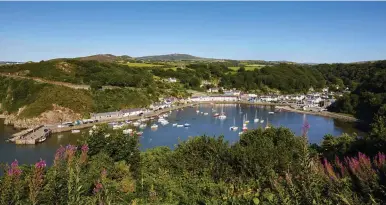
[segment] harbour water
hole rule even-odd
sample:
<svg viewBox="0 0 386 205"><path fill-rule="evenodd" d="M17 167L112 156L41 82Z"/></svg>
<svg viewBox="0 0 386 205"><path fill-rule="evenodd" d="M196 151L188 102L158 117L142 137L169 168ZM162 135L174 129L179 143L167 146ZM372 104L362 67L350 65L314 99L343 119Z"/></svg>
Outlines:
<svg viewBox="0 0 386 205"><path fill-rule="evenodd" d="M196 107L185 108L181 110L172 111L167 119L170 123L164 126L158 123L158 129L152 130L149 126L144 129L142 137L140 139L140 149L144 150L158 146L168 146L172 148L181 140L182 141L194 136L204 135L213 136L222 136L231 143L236 142L239 138L239 132L242 128L243 118L249 120L248 127L249 130L261 127L265 127L267 122L272 126L276 127L281 126L290 128L296 135L300 135L305 118L310 126L308 134L310 143L319 143L325 134L331 134L335 136L345 133L351 134L359 131L353 128L353 124L326 117L281 111L271 115L267 112L274 111L272 107L268 106L238 105L231 104L223 105L217 105L203 104ZM9 163L16 159L21 163L33 163L37 161L41 158L46 159L48 163L52 162L56 149L61 145L74 144L83 135L88 133L88 130L81 130L81 133L73 134L70 132L54 134L43 143L35 145L17 145L5 142L7 138L17 131L9 126L4 126L3 122L0 118L0 163ZM213 117L214 112L221 113L222 110L226 115L226 119L222 120ZM182 124L189 123L191 127L177 127L172 125L173 123ZM265 123L254 123L255 114L259 120L263 119ZM229 128L234 125L238 127L238 131L231 131Z"/></svg>

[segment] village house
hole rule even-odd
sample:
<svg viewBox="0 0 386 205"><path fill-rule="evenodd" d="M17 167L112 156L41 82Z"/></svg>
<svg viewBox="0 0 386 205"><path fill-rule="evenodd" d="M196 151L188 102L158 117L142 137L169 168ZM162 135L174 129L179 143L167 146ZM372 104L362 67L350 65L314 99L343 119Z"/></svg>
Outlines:
<svg viewBox="0 0 386 205"><path fill-rule="evenodd" d="M204 102L221 101L234 102L239 100L240 99L236 96L227 96L222 95L218 96L205 96L189 98L191 99L188 101L195 102Z"/></svg>
<svg viewBox="0 0 386 205"><path fill-rule="evenodd" d="M144 110L141 108L134 108L130 109L126 109L121 111L122 112L124 117L133 116L137 116L141 114L142 113L144 113Z"/></svg>

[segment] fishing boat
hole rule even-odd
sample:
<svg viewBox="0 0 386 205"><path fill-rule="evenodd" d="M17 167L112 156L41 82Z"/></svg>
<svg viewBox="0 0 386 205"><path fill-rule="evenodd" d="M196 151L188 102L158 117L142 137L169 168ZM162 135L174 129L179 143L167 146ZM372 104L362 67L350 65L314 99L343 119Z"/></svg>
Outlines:
<svg viewBox="0 0 386 205"><path fill-rule="evenodd" d="M151 127L151 129L157 129L158 127L158 125L157 124L153 124Z"/></svg>
<svg viewBox="0 0 386 205"><path fill-rule="evenodd" d="M38 139L39 144L40 143L43 142L47 139L46 136L42 136L42 137Z"/></svg>
<svg viewBox="0 0 386 205"><path fill-rule="evenodd" d="M124 131L123 129L123 134L130 134L134 131L131 129L125 129Z"/></svg>
<svg viewBox="0 0 386 205"><path fill-rule="evenodd" d="M259 119L257 117L257 111L256 109L255 114L254 123L258 123L259 121Z"/></svg>
<svg viewBox="0 0 386 205"><path fill-rule="evenodd" d="M80 130L71 130L72 133L80 133Z"/></svg>
<svg viewBox="0 0 386 205"><path fill-rule="evenodd" d="M184 125L181 125L179 124L175 127L184 127Z"/></svg>
<svg viewBox="0 0 386 205"><path fill-rule="evenodd" d="M184 127L190 127L191 125L187 123L186 124L185 122Z"/></svg>
<svg viewBox="0 0 386 205"><path fill-rule="evenodd" d="M235 124L235 117L234 120L234 125L230 127L230 130L235 131L239 130L238 129L237 125L236 127Z"/></svg>
<svg viewBox="0 0 386 205"><path fill-rule="evenodd" d="M177 126L177 123L173 123L172 126L175 127Z"/></svg>

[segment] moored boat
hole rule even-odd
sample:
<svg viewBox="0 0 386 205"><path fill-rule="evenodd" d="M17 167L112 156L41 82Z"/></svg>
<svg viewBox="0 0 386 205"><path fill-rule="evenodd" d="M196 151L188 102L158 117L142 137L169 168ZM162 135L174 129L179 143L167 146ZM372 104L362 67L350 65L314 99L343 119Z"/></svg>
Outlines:
<svg viewBox="0 0 386 205"><path fill-rule="evenodd" d="M153 124L151 127L151 129L157 129L158 127L158 125L157 124Z"/></svg>
<svg viewBox="0 0 386 205"><path fill-rule="evenodd" d="M175 127L184 127L184 125L181 125L179 124Z"/></svg>
<svg viewBox="0 0 386 205"><path fill-rule="evenodd" d="M173 123L172 126L175 127L177 126L177 123Z"/></svg>
<svg viewBox="0 0 386 205"><path fill-rule="evenodd" d="M80 133L80 130L78 130L74 129L76 130L71 130L72 133Z"/></svg>
<svg viewBox="0 0 386 205"><path fill-rule="evenodd" d="M185 122L184 127L190 127L191 125L187 123L186 124Z"/></svg>

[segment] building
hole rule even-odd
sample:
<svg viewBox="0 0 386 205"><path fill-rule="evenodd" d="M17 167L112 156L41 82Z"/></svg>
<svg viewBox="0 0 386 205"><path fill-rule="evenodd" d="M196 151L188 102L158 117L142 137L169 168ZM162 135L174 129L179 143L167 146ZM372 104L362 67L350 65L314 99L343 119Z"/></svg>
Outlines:
<svg viewBox="0 0 386 205"><path fill-rule="evenodd" d="M217 96L210 96L194 97L189 99L190 102L208 102L221 101L232 102L239 101L239 98L236 96L230 96L221 95Z"/></svg>

